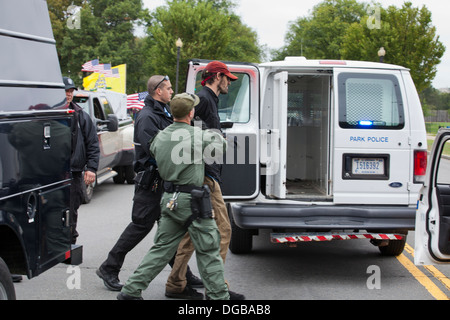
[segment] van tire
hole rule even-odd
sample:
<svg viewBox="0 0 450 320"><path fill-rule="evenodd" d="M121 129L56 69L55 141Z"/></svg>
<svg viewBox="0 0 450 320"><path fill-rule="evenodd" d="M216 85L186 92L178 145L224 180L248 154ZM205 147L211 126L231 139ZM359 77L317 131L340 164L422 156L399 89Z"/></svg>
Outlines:
<svg viewBox="0 0 450 320"><path fill-rule="evenodd" d="M135 176L134 166L132 165L128 165L130 166L124 166L124 175L125 179L127 182L127 184L134 184L134 180Z"/></svg>
<svg viewBox="0 0 450 320"><path fill-rule="evenodd" d="M117 175L113 177L113 179L114 183L119 184L123 184L125 182L125 178L124 171L122 166L117 166L119 167L114 167L113 170L117 172Z"/></svg>
<svg viewBox="0 0 450 320"><path fill-rule="evenodd" d="M401 240L389 240L388 245L384 246L380 246L379 249L382 255L387 256L396 256L400 255L403 251L405 247L406 243L406 236Z"/></svg>
<svg viewBox="0 0 450 320"><path fill-rule="evenodd" d="M16 300L14 285L12 280L12 276L6 264L2 258L0 258L0 300Z"/></svg>
<svg viewBox="0 0 450 320"><path fill-rule="evenodd" d="M230 251L235 254L243 254L250 253L252 249L252 240L253 234L252 230L242 229L235 224L234 219L232 215L229 210L229 215L232 232L231 235L231 239L229 247Z"/></svg>
<svg viewBox="0 0 450 320"><path fill-rule="evenodd" d="M134 184L134 180L135 174L133 165L130 165L126 166L117 166L112 169L118 173L115 177L114 175L113 179L114 183L119 184L124 184L126 180L127 184Z"/></svg>

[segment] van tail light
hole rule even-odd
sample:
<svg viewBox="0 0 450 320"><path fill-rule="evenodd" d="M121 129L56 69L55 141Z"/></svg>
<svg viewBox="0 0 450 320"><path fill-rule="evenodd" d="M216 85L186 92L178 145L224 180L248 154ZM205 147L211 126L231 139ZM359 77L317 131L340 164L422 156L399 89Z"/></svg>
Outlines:
<svg viewBox="0 0 450 320"><path fill-rule="evenodd" d="M427 164L427 151L419 150L415 150L414 153L414 183L422 183L425 181L425 177Z"/></svg>

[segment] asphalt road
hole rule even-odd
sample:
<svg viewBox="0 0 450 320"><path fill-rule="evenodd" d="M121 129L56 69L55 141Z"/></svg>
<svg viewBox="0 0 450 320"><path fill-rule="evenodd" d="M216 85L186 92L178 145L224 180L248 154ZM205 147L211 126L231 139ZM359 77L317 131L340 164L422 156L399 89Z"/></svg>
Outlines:
<svg viewBox="0 0 450 320"><path fill-rule="evenodd" d="M244 255L236 255L229 252L225 266L226 277L232 290L243 294L250 300L434 300L450 297L450 266L441 266L437 268L440 273L420 267L411 267L412 249L397 258L380 256L378 249L365 240L355 240L303 243L294 248L269 242L269 232L263 232L254 239L253 253ZM90 204L82 205L79 211L79 244L83 245L83 263L77 268L61 264L32 279L26 278L15 286L18 300L115 300L117 293L106 290L101 280L96 276L95 271L105 258L108 252L130 220L133 186L129 185L116 185L110 180L96 188L93 199ZM120 277L123 283L135 269L146 252L151 247L156 227L127 257ZM171 267L166 267L143 294L145 300L171 300L165 297L165 283ZM198 276L194 257L189 264ZM408 244L413 247L413 233L409 233Z"/></svg>

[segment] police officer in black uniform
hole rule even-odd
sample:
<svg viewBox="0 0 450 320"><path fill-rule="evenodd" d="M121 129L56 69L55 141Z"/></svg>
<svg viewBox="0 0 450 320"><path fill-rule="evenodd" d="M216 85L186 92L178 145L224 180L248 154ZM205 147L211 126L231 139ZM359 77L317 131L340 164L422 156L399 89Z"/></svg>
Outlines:
<svg viewBox="0 0 450 320"><path fill-rule="evenodd" d="M72 146L71 165L72 181L70 191L70 219L72 238L72 244L76 243L78 233L76 229L78 216L78 209L81 204L83 196L83 182L87 185L92 184L95 180L98 167L100 151L96 129L90 117L80 106L73 102L73 92L77 89L72 79L63 76L63 81L65 85L67 103L67 107L74 110L74 120L72 124Z"/></svg>

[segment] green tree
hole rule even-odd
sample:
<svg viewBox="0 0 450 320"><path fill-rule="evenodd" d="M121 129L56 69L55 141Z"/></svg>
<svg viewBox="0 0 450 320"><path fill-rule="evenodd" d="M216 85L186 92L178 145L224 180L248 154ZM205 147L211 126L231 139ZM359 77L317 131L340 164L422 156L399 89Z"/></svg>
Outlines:
<svg viewBox="0 0 450 320"><path fill-rule="evenodd" d="M428 87L420 93L422 104L425 110L425 107L430 110L450 110L450 93L446 92L442 92L432 87Z"/></svg>
<svg viewBox="0 0 450 320"><path fill-rule="evenodd" d="M366 12L364 4L360 4L355 0L325 0L314 7L310 16L299 18L290 25L285 38L287 45L275 53L275 59L280 60L287 56L298 56L302 55L310 59L340 59L341 55L340 51L343 40L349 26L355 22L359 22L361 18Z"/></svg>
<svg viewBox="0 0 450 320"><path fill-rule="evenodd" d="M378 61L377 51L380 47L384 47L387 53L383 62L400 65L409 68L418 91L420 92L429 87L436 74L436 68L446 50L436 33L436 29L432 24L431 12L424 6L420 8L414 8L410 2L406 2L400 9L390 5L386 11L379 5L381 16L381 22L379 28L367 28L367 16L363 17L359 23L353 23L347 30L342 42L341 55L342 59Z"/></svg>
<svg viewBox="0 0 450 320"><path fill-rule="evenodd" d="M309 16L300 18L290 25L286 38L287 45L275 54L275 59L280 60L289 55L303 55L310 59L340 59L374 61L380 60L377 54L380 47L384 47L387 53L383 62L400 65L410 69L412 77L419 92L429 87L436 74L436 68L445 52L445 48L436 33L436 29L432 24L431 12L424 6L420 8L414 8L410 2L404 3L401 9L391 6L384 10L380 4L359 3L355 0L326 0L316 5ZM374 27L369 27L371 22L369 17L374 11L369 8L378 8L380 13L380 24Z"/></svg>
<svg viewBox="0 0 450 320"><path fill-rule="evenodd" d="M176 71L177 48L175 44L178 37L184 42L181 50L179 92L185 87L185 76L183 72L190 58L197 58L256 62L260 61L261 51L257 44L257 34L247 26L243 25L239 17L230 12L234 4L226 0L219 1L207 0L173 0L167 2L167 6L160 6L152 13L146 47L146 55L144 69L156 74L167 74L175 81Z"/></svg>
<svg viewBox="0 0 450 320"><path fill-rule="evenodd" d="M127 63L127 92L134 92L139 85L144 73L142 66L143 62L141 53L143 42L136 38L133 33L135 25L145 20L148 11L143 9L141 0L86 0L82 1L62 0L48 0L48 4L61 67L63 74L71 76L77 84L81 85L83 75L81 68L82 64L98 57L101 63L110 63L114 65ZM67 20L70 16L68 9L72 4L81 6L80 17L80 28L71 28L67 27Z"/></svg>
<svg viewBox="0 0 450 320"><path fill-rule="evenodd" d="M47 3L53 31L54 36L58 50L58 56L61 61L60 48L64 39L66 36L68 28L67 25L67 19L70 17L69 8L71 5L76 6L81 6L83 1L84 0L74 0L76 1L68 0L47 0Z"/></svg>

